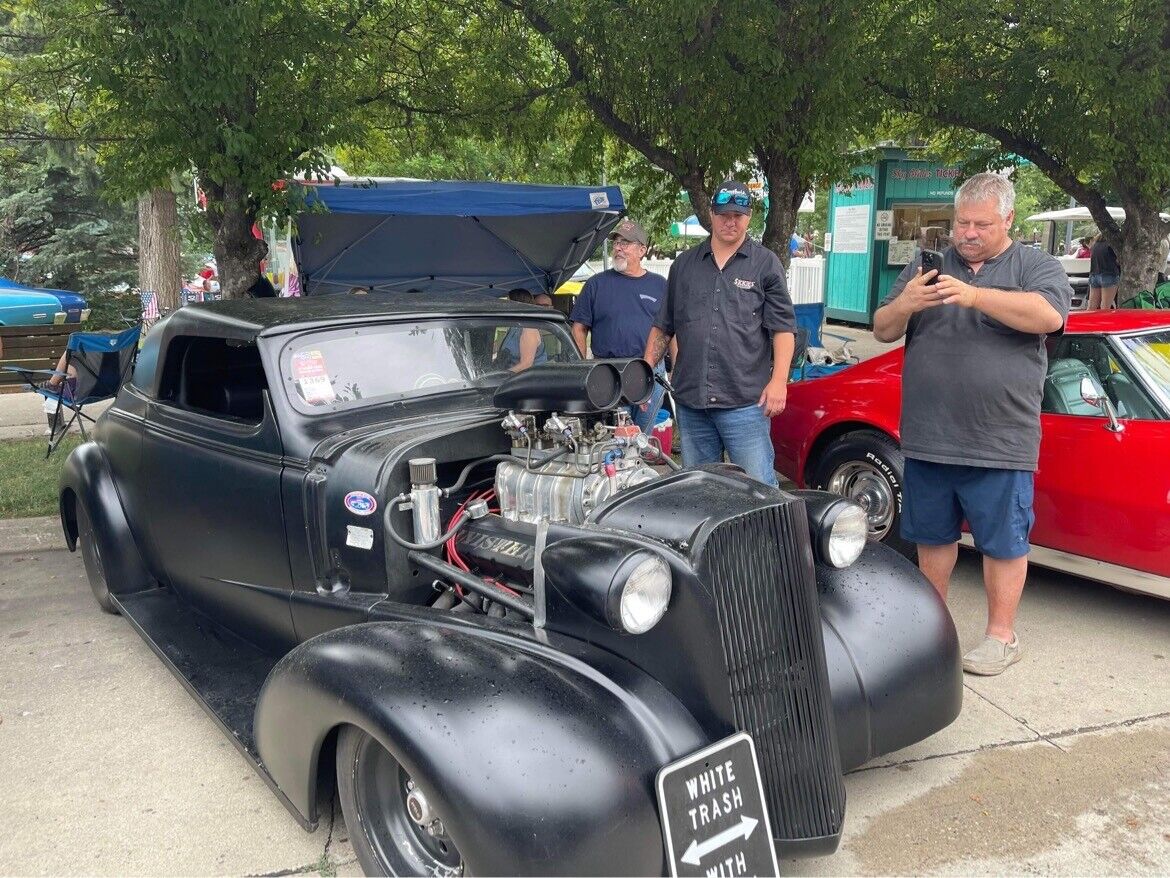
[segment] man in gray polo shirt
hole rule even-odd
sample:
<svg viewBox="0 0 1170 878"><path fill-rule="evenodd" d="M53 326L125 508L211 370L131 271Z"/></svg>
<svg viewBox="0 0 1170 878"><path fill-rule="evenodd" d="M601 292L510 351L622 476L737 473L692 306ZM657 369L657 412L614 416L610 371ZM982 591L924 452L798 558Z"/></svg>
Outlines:
<svg viewBox="0 0 1170 878"><path fill-rule="evenodd" d="M772 486L777 485L770 434L770 418L784 410L794 342L794 312L787 292L784 269L775 253L746 237L752 209L750 195L745 185L729 179L722 184L712 200L712 237L680 255L671 266L665 296L646 344L645 358L654 365L660 361L671 339L677 340L677 358L672 377L685 466L722 461L723 452L752 477Z"/></svg>
<svg viewBox="0 0 1170 878"><path fill-rule="evenodd" d="M988 618L984 640L964 656L963 667L969 674L998 675L1021 656L1014 623L1027 572L1028 536L1032 526L1033 475L1038 463L1042 390L1047 364L1044 335L1062 330L1071 298L1071 286L1057 259L1010 240L1015 192L1007 178L986 172L968 179L956 193L953 246L944 252L941 271L923 272L918 261L905 268L874 317L874 336L884 343L907 337L902 382L901 442L906 461L903 490L902 537L917 544L920 569L945 599L955 561L962 520L968 521L976 548L982 553Z"/></svg>

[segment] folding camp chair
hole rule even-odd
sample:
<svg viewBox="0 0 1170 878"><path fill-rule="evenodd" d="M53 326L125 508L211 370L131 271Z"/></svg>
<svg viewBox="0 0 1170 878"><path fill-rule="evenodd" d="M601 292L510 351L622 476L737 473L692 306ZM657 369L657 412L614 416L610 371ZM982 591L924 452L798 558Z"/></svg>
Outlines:
<svg viewBox="0 0 1170 878"><path fill-rule="evenodd" d="M792 381L818 377L832 373L859 361L849 348L850 337L824 331L825 305L821 302L794 304L797 329L797 337L792 369L790 377ZM839 340L842 344L835 350L826 349L823 339L827 337Z"/></svg>
<svg viewBox="0 0 1170 878"><path fill-rule="evenodd" d="M33 391L45 398L50 427L50 434L46 458L54 451L75 421L79 426L83 439L88 439L85 422L95 423L95 419L83 412L83 406L114 397L131 374L142 328L137 325L118 333L76 332L69 335L62 370L32 369L10 366L4 368L20 374ZM47 379L58 375L64 380L55 387L49 387Z"/></svg>

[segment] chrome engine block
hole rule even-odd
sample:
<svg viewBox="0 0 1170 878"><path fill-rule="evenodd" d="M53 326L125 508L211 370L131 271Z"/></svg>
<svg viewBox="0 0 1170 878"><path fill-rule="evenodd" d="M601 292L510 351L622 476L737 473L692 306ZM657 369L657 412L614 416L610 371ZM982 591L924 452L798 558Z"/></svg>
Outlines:
<svg viewBox="0 0 1170 878"><path fill-rule="evenodd" d="M616 493L658 478L658 472L648 465L640 454L647 441L633 424L624 423L621 415L617 428L598 423L587 431L578 417L560 417L554 413L538 431L534 417L510 414L502 425L512 438L514 460L497 464L495 487L502 517L506 520L534 523L542 519L555 522L580 523L600 504ZM542 464L534 462L558 452L556 458Z"/></svg>

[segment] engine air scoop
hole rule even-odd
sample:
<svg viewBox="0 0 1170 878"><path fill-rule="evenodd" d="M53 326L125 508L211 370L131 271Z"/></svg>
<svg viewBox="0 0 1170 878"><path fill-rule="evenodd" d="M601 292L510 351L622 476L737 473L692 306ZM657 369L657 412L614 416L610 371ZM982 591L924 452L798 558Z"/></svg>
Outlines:
<svg viewBox="0 0 1170 878"><path fill-rule="evenodd" d="M498 408L524 412L541 412L554 411L572 413L600 412L613 408L619 401L622 389L621 373L610 363L593 361L573 363L547 363L535 366L506 379L497 389L492 404Z"/></svg>

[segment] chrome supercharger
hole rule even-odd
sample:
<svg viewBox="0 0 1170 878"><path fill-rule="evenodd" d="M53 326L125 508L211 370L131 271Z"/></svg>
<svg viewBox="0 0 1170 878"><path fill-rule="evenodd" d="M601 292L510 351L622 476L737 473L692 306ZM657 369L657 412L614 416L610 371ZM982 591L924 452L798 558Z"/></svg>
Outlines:
<svg viewBox="0 0 1170 878"><path fill-rule="evenodd" d="M590 425L583 417L552 414L540 425L535 415L510 412L500 425L511 438L513 460L497 464L495 486L501 517L506 520L534 523L542 519L552 522L582 523L590 512L610 497L629 488L658 478L659 474L642 458L642 451L649 448L647 437L630 421L626 411L617 413L616 425L605 424L600 418Z"/></svg>

